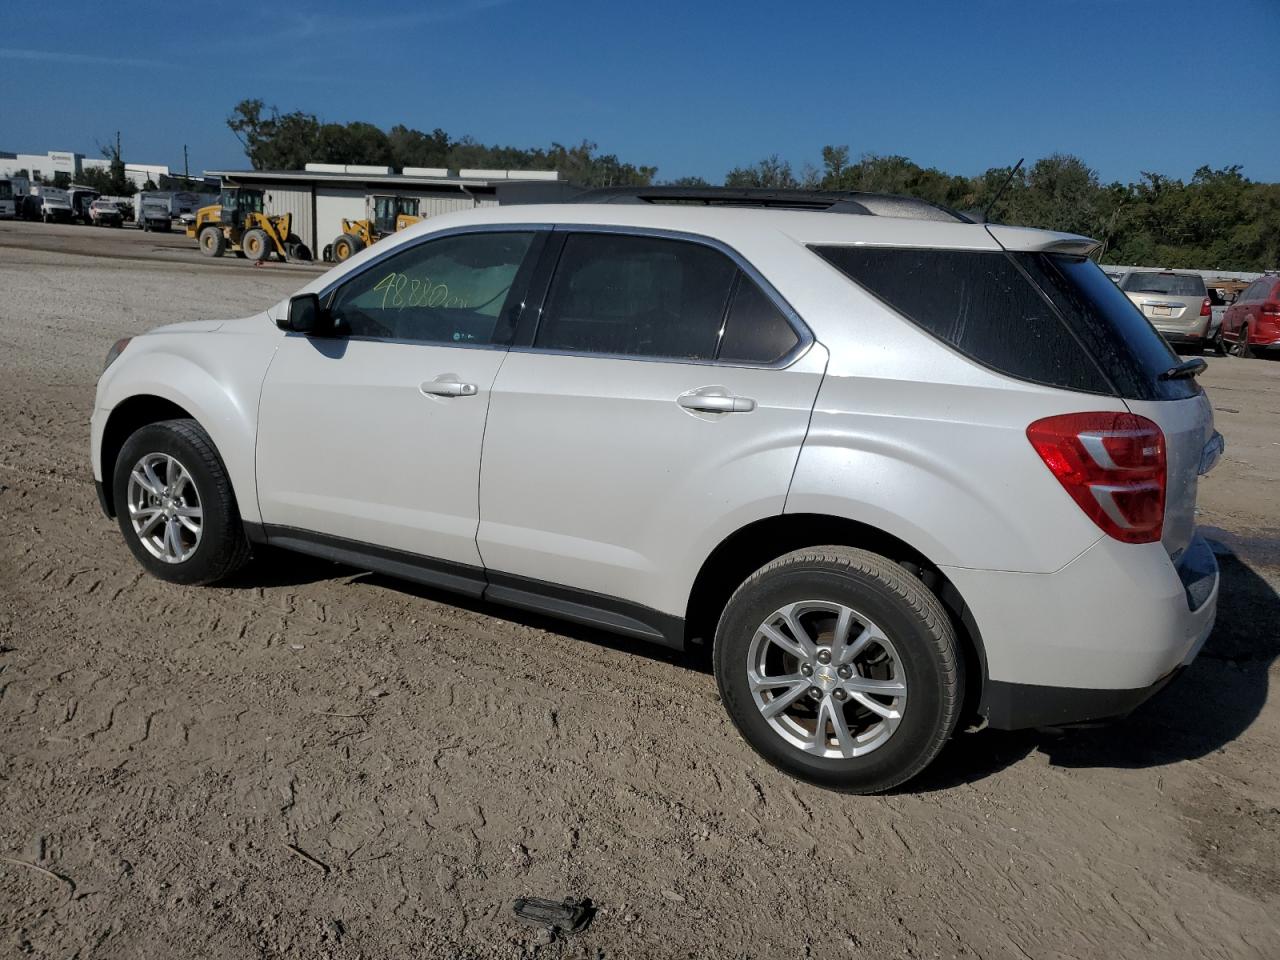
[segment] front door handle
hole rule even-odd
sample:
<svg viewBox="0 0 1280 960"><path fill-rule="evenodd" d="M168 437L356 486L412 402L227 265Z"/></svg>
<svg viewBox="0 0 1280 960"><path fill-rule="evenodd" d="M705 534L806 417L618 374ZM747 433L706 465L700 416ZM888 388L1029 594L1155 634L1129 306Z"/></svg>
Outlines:
<svg viewBox="0 0 1280 960"><path fill-rule="evenodd" d="M425 381L419 385L420 392L427 396L450 397L465 397L477 395L478 389L475 383L462 382L455 376L446 374L429 381Z"/></svg>
<svg viewBox="0 0 1280 960"><path fill-rule="evenodd" d="M726 392L707 392L695 391L678 396L677 402L682 408L696 412L709 413L745 413L753 411L756 407L755 399L731 395Z"/></svg>

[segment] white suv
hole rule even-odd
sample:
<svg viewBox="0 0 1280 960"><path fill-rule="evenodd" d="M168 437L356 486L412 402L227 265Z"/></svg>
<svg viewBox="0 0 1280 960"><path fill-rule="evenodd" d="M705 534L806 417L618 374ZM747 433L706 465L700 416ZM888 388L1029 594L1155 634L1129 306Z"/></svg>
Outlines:
<svg viewBox="0 0 1280 960"><path fill-rule="evenodd" d="M435 218L366 250L260 316L173 325L113 346L92 417L92 464L102 502L144 568L169 581L206 584L238 569L255 543L283 547L675 647L709 643L723 703L750 746L792 775L841 789L871 793L903 783L930 763L962 720L1002 728L1060 725L1126 714L1193 658L1213 626L1218 580L1214 555L1194 529L1197 481L1222 451L1208 402L1193 378L1204 361L1180 362L1149 323L1086 256L1095 244L1082 237L978 223L923 202L871 196L649 190L610 191L585 203L487 208Z"/></svg>

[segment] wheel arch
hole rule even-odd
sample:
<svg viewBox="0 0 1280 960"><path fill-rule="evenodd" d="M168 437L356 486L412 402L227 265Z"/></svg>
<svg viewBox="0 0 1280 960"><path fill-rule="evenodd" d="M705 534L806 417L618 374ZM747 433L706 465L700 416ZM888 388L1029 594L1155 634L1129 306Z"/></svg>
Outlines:
<svg viewBox="0 0 1280 960"><path fill-rule="evenodd" d="M172 419L196 419L191 412L171 400L156 395L144 394L129 397L114 407L103 428L99 465L102 473L105 505L113 517L115 512L113 477L116 463L120 452L128 438L139 429L149 424Z"/></svg>
<svg viewBox="0 0 1280 960"><path fill-rule="evenodd" d="M917 548L880 528L848 518L822 514L800 513L776 515L758 520L735 531L719 543L703 561L690 591L685 618L686 643L700 641L709 645L721 612L735 589L760 567L796 549L826 545L838 545L865 549L885 557L911 571L940 600L951 619L966 662L966 686L963 705L967 714L975 715L981 702L987 670L986 652L978 625L960 592L933 561Z"/></svg>

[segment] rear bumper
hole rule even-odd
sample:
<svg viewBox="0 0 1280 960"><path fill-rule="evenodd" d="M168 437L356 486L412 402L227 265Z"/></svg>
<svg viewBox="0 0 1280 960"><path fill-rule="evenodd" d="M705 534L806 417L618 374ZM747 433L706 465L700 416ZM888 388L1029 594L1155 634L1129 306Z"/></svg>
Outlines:
<svg viewBox="0 0 1280 960"><path fill-rule="evenodd" d="M1194 659L1212 630L1216 613L1219 571L1210 547L1197 533L1175 567L1161 544L1128 545L1104 537L1061 570L1049 575L943 568L966 601L982 635L987 671L980 710L992 727L1005 729L1086 722L1125 715L1160 689L1182 667Z"/></svg>
<svg viewBox="0 0 1280 960"><path fill-rule="evenodd" d="M1205 335L1199 332L1193 333L1184 333L1168 331L1160 331L1165 340L1170 343L1181 344L1199 344L1203 343L1205 339Z"/></svg>
<svg viewBox="0 0 1280 960"><path fill-rule="evenodd" d="M1076 725L1124 718L1171 682L1182 670L1178 667L1148 687L1122 690L1058 687L989 681L983 697L983 711L991 728L1005 730Z"/></svg>

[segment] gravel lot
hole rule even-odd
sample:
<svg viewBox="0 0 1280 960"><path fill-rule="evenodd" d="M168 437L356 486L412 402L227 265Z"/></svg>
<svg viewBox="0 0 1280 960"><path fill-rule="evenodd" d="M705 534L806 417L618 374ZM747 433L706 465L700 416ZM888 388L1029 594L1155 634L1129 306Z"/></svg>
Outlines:
<svg viewBox="0 0 1280 960"><path fill-rule="evenodd" d="M266 552L231 586L188 590L145 578L95 501L87 459L87 423L100 362L111 340L167 321L247 315L305 283L303 269L206 262L175 238L0 222L0 952L38 957L670 957L1277 957L1280 945L1280 708L1271 690L1280 643L1280 362L1211 358L1206 377L1228 458L1201 486L1202 521L1220 544L1224 578L1218 628L1195 666L1125 724L1085 732L962 735L911 790L883 798L845 797L800 784L770 770L734 735L701 663L497 608L473 605L334 565ZM518 895L591 896L601 909L586 933L555 943L511 920L509 901Z"/></svg>

